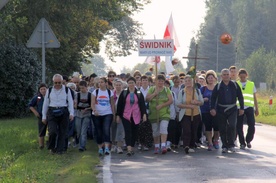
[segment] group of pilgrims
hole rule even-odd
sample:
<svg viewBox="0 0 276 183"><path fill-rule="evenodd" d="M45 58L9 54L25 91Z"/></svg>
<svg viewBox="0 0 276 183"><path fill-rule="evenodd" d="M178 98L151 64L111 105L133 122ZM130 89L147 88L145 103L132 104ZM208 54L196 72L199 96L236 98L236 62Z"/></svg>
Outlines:
<svg viewBox="0 0 276 183"><path fill-rule="evenodd" d="M153 151L153 154L167 154L167 152L182 148L184 154L194 153L201 147L209 151L221 149L222 153L235 152L238 147L237 142L239 140L239 149L252 148L251 143L254 137L255 129L255 116L258 112L255 83L249 80L247 70L232 66L221 70L219 79L216 72L212 70L204 71L197 71L195 77L183 72L177 75L161 73L154 75L150 72L143 74L136 70L132 75L123 73L118 75L113 71L109 71L107 76L100 77L95 74L85 77L74 76L70 77L61 76L63 82L59 83L53 79L54 85L62 84L69 89L68 95L72 95L74 107L73 120L67 120L68 125L67 132L63 146L64 152L73 142L80 152L86 151L87 138L93 138L97 144L99 157L112 153L125 154L132 157L136 151ZM39 147L43 149L48 125L47 121L48 115L46 107L43 103L49 90L46 84L40 84L38 92L30 102L29 106L32 112L38 117L39 137ZM248 126L247 134L243 132L244 120ZM45 112L46 120L42 120L43 112ZM48 149L53 150L53 146L47 145ZM58 130L54 132L58 138Z"/></svg>

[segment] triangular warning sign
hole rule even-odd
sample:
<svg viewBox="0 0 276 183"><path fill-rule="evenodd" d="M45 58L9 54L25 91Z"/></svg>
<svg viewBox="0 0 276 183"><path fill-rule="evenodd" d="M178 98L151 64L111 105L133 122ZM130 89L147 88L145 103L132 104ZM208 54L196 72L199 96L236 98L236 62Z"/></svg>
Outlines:
<svg viewBox="0 0 276 183"><path fill-rule="evenodd" d="M45 48L58 48L60 47L60 43L57 39L55 35L49 25L46 19L45 18L41 18L39 22L31 36L26 45L29 48L41 48L42 46L43 37L42 36L42 31L44 31L44 40Z"/></svg>

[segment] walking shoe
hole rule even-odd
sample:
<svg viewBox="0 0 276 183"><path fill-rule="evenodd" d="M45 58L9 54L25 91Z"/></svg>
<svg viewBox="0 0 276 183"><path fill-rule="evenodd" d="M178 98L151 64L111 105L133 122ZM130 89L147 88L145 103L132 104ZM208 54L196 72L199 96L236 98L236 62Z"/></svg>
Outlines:
<svg viewBox="0 0 276 183"><path fill-rule="evenodd" d="M119 154L123 154L123 151L121 147L117 147L117 153Z"/></svg>
<svg viewBox="0 0 276 183"><path fill-rule="evenodd" d="M111 151L112 152L116 152L117 147L113 145L112 144Z"/></svg>
<svg viewBox="0 0 276 183"><path fill-rule="evenodd" d="M109 155L110 153L110 152L109 148L105 148L105 155Z"/></svg>
<svg viewBox="0 0 276 183"><path fill-rule="evenodd" d="M184 149L185 153L188 154L189 154L189 147L187 145Z"/></svg>
<svg viewBox="0 0 276 183"><path fill-rule="evenodd" d="M145 151L149 151L149 148L144 146L143 149Z"/></svg>
<svg viewBox="0 0 276 183"><path fill-rule="evenodd" d="M208 151L212 151L213 145L209 144L208 147L207 151L208 149Z"/></svg>
<svg viewBox="0 0 276 183"><path fill-rule="evenodd" d="M166 154L167 153L167 149L164 145L162 148L162 154Z"/></svg>
<svg viewBox="0 0 276 183"><path fill-rule="evenodd" d="M155 147L154 152L154 154L159 154L159 148L157 147Z"/></svg>
<svg viewBox="0 0 276 183"><path fill-rule="evenodd" d="M196 151L194 149L190 148L189 148L188 152L190 153L194 153Z"/></svg>
<svg viewBox="0 0 276 183"><path fill-rule="evenodd" d="M222 148L222 153L227 153L228 151L228 149L226 148Z"/></svg>
<svg viewBox="0 0 276 183"><path fill-rule="evenodd" d="M129 156L133 155L132 154L132 152L131 151L127 151L126 155Z"/></svg>
<svg viewBox="0 0 276 183"><path fill-rule="evenodd" d="M247 146L243 145L240 145L240 149L245 150L245 147Z"/></svg>
<svg viewBox="0 0 276 183"><path fill-rule="evenodd" d="M79 148L79 152L83 152L85 150L83 148Z"/></svg>
<svg viewBox="0 0 276 183"><path fill-rule="evenodd" d="M236 152L235 148L233 147L229 148L228 150L232 153Z"/></svg>
<svg viewBox="0 0 276 183"><path fill-rule="evenodd" d="M142 150L142 145L140 143L137 148L138 150Z"/></svg>
<svg viewBox="0 0 276 183"><path fill-rule="evenodd" d="M98 152L99 156L103 156L103 149L101 147Z"/></svg>
<svg viewBox="0 0 276 183"><path fill-rule="evenodd" d="M167 152L170 152L172 150L170 146L167 147Z"/></svg>
<svg viewBox="0 0 276 183"><path fill-rule="evenodd" d="M214 141L213 144L213 145L215 149L219 149L219 142L218 141Z"/></svg>
<svg viewBox="0 0 276 183"><path fill-rule="evenodd" d="M251 143L247 143L247 147L249 148L253 148L252 147Z"/></svg>

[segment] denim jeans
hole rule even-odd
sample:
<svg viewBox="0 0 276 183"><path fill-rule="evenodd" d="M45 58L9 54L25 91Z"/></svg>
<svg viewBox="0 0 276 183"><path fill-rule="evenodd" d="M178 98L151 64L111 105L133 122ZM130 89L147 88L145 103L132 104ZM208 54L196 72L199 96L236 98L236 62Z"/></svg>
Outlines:
<svg viewBox="0 0 276 183"><path fill-rule="evenodd" d="M110 143L110 130L111 124L113 120L113 114L107 114L109 115L99 116L95 116L93 117L93 121L95 128L97 136L96 139L98 145L102 144L103 142Z"/></svg>
<svg viewBox="0 0 276 183"><path fill-rule="evenodd" d="M90 120L90 116L82 118L76 117L75 124L75 126L77 134L77 136L79 139L79 149L85 149L87 138L87 131Z"/></svg>

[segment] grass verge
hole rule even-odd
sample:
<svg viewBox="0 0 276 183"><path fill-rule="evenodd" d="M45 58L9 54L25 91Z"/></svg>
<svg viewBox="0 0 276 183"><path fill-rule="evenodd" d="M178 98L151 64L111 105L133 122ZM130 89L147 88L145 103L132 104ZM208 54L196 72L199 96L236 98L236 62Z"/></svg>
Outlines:
<svg viewBox="0 0 276 183"><path fill-rule="evenodd" d="M37 125L37 121L33 116L28 118L4 120L0 120L0 175L0 182L10 183L21 182L29 182L33 183L40 182L57 182L61 183L80 182L90 182L92 183L97 182L96 176L98 172L94 167L99 164L99 159L97 154L96 145L93 140L88 140L87 147L88 150L84 152L79 152L77 148L72 147L68 149L68 153L61 155L51 155L47 149L41 150L38 149L37 134L38 134Z"/></svg>
<svg viewBox="0 0 276 183"><path fill-rule="evenodd" d="M269 106L269 95L264 95L260 94L258 95L257 95L259 111L260 115L256 117L256 122L258 122L271 125L276 126L276 105L274 100L274 104L271 106Z"/></svg>

